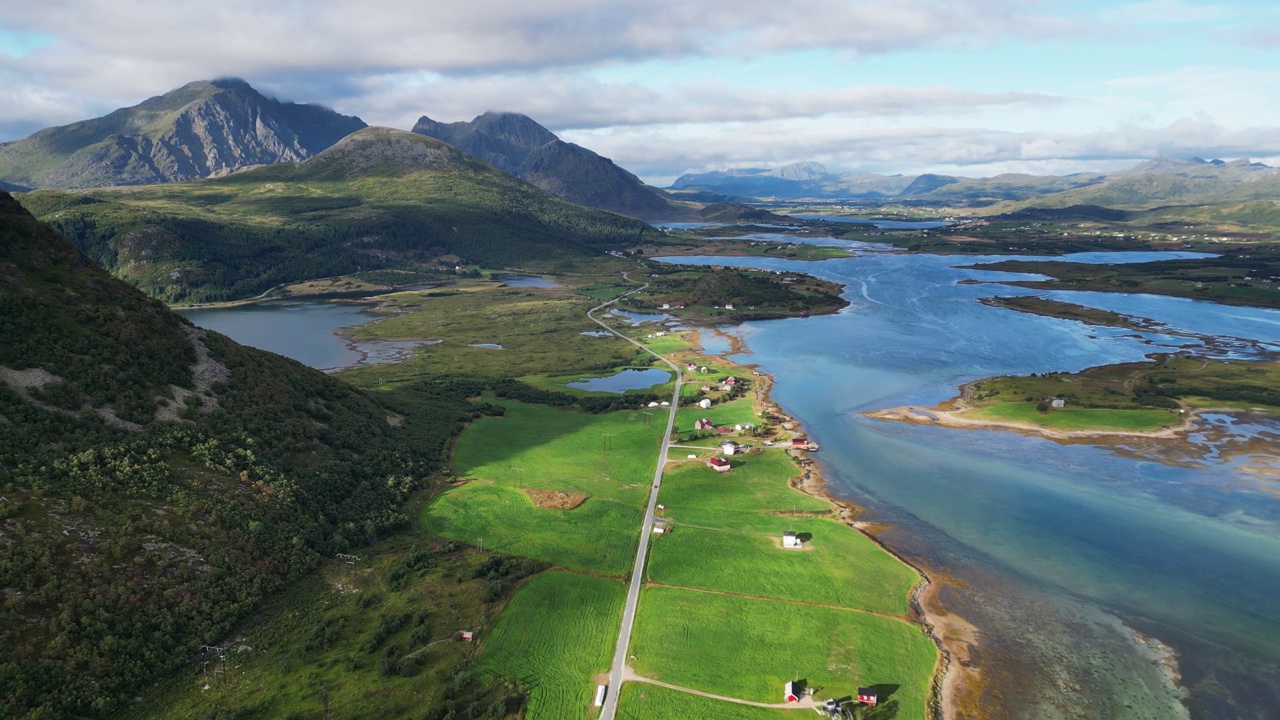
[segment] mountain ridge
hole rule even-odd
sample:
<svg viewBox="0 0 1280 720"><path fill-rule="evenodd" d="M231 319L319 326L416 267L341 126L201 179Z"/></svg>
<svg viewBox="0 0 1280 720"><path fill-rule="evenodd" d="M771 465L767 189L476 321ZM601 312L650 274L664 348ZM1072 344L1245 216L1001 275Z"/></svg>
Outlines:
<svg viewBox="0 0 1280 720"><path fill-rule="evenodd" d="M564 141L526 115L506 112L487 112L468 122L442 123L423 115L414 126L412 132L439 139L478 159L571 202L638 218L655 220L693 217L694 212L675 204L659 190L646 185L636 176L589 149Z"/></svg>
<svg viewBox="0 0 1280 720"><path fill-rule="evenodd" d="M176 182L222 175L256 165L305 160L366 124L357 117L344 116L321 106L282 102L266 97L242 80L226 78L210 81L197 81L98 118L40 130L27 138L0 145L0 180L17 187L69 189Z"/></svg>

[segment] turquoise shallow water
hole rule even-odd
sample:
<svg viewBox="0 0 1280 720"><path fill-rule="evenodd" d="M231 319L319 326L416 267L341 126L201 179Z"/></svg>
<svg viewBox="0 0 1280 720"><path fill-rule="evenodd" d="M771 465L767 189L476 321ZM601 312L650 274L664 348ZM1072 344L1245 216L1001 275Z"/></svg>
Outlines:
<svg viewBox="0 0 1280 720"><path fill-rule="evenodd" d="M823 448L819 459L835 491L871 508L871 519L893 524L883 538L897 550L969 584L947 595L948 604L979 626L987 664L1006 712L1021 717L1178 717L1185 708L1134 629L1176 649L1190 709L1197 717L1275 717L1280 685L1280 483L1251 475L1213 449L1252 440L1280 454L1280 423L1212 418L1195 455L1181 458L1181 466L1147 459L1150 447L1067 445L1007 432L952 430L872 420L859 412L913 403L932 404L952 396L962 382L997 374L1073 370L1105 363L1140 360L1149 352L1199 343L1184 337L1107 330L980 305L980 296L1026 294L1030 291L998 285L957 285L961 279L992 279L991 272L956 269L973 259L877 253L852 259L807 263L771 259L679 258L685 262L806 271L847 284L851 307L835 316L751 323L740 328L751 351L747 358L776 375L775 400L800 419ZM1280 342L1280 313L1160 297L1067 293L1060 299L1154 318L1182 331L1223 334L1268 343ZM1127 254L1126 261L1165 257Z"/></svg>

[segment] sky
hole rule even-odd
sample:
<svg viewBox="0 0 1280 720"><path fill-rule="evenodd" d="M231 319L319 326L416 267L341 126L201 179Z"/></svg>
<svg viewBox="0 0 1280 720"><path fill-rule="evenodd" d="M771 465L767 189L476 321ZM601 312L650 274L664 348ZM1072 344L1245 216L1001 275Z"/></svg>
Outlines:
<svg viewBox="0 0 1280 720"><path fill-rule="evenodd" d="M940 173L979 176L1008 172L1055 174L1117 170L1154 156L1255 159L1280 164L1280 5L1271 1L1097 0L560 0L362 0L218 0L44 0L0 3L0 141L18 139L41 128L101 115L196 80L238 76L281 100L319 103L378 125L409 129L423 114L440 121L468 120L488 110L523 112L569 141L588 147L655 184L667 185L680 173L816 161L837 172Z"/></svg>

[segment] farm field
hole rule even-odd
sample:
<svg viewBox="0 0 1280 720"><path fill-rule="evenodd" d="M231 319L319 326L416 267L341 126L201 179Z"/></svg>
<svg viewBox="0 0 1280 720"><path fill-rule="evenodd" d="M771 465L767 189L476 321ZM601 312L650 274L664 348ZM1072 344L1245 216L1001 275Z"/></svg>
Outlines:
<svg viewBox="0 0 1280 720"><path fill-rule="evenodd" d="M589 414L511 401L502 401L507 410L505 417L486 417L473 422L459 438L454 457L455 470L459 476L488 480L500 485L583 493L592 497L642 506L646 498L663 429L655 415L646 428L646 417L640 411Z"/></svg>
<svg viewBox="0 0 1280 720"><path fill-rule="evenodd" d="M529 720L562 720L594 716L591 705L596 687L593 676L607 671L618 630L625 589L624 584L613 580L549 571L532 578L518 589L486 638L481 638L480 668L514 680L531 691L525 716Z"/></svg>
<svg viewBox="0 0 1280 720"><path fill-rule="evenodd" d="M1064 408L1045 413L1039 412L1032 403L1000 403L964 411L958 416L970 419L1000 422L1014 422L1054 429L1071 430L1113 430L1152 431L1171 426L1178 422L1178 415L1168 410L1144 409Z"/></svg>
<svg viewBox="0 0 1280 720"><path fill-rule="evenodd" d="M906 615L910 590L920 580L918 575L863 536L834 521L815 518L797 518L794 524L781 519L769 536L749 535L736 532L676 526L673 533L655 538L649 568L649 578L656 583L847 607L894 615ZM804 550L782 549L778 527L792 525L801 536L812 535Z"/></svg>
<svg viewBox="0 0 1280 720"><path fill-rule="evenodd" d="M692 432L696 421L703 418L710 419L716 426L731 426L741 423L760 425L763 421L757 414L749 397L744 397L725 403L717 404L708 409L693 407L682 408L677 412L676 431L685 433ZM703 382L695 376L686 381L691 385L696 387Z"/></svg>
<svg viewBox="0 0 1280 720"><path fill-rule="evenodd" d="M620 576L631 566L643 517L642 508L592 497L575 508L566 510L535 507L529 497L519 489L474 482L455 488L437 497L422 513L422 524L428 532L473 545L483 539L484 549L540 560L569 569Z"/></svg>
<svg viewBox="0 0 1280 720"><path fill-rule="evenodd" d="M893 702L900 718L924 718L936 656L935 646L915 624L852 611L740 598L657 586L642 594L632 645L633 667L643 676L720 695L762 702L780 702L784 683L801 679L820 696L848 696L860 686L876 686L880 691L882 712Z"/></svg>
<svg viewBox="0 0 1280 720"><path fill-rule="evenodd" d="M659 500L668 507L667 515L676 520L693 524L740 529L742 520L736 519L735 514L744 512L759 516L764 510L788 511L829 512L832 506L826 501L803 493L789 486L788 479L800 475L796 464L781 450L768 450L758 454L731 457L732 469L727 473L718 473L699 461L683 462L666 473Z"/></svg>
<svg viewBox="0 0 1280 720"><path fill-rule="evenodd" d="M691 718L712 718L720 720L807 720L813 716L811 710L788 710L761 708L736 704L702 697L653 685L633 682L624 685L617 715L620 720L687 720Z"/></svg>

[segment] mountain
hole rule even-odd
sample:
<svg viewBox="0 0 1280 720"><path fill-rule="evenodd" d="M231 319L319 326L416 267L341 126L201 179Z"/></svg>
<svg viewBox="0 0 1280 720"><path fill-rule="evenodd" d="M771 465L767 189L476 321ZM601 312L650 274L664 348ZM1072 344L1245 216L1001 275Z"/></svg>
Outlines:
<svg viewBox="0 0 1280 720"><path fill-rule="evenodd" d="M413 128L413 132L441 140L480 160L511 174L570 202L644 219L670 219L691 216L691 211L673 203L659 191L646 185L637 177L606 158L578 145L565 142L530 118L522 114L488 112L468 122L440 123L423 115Z"/></svg>
<svg viewBox="0 0 1280 720"><path fill-rule="evenodd" d="M1145 210L1174 205L1202 206L1277 200L1280 196L1280 169L1242 159L1232 161L1193 159L1156 158L1142 163L1130 170L1110 174L1101 182L1085 187L1040 197L1026 204L1048 207L1063 207L1075 205L1094 205L1133 210Z"/></svg>
<svg viewBox="0 0 1280 720"><path fill-rule="evenodd" d="M173 302L196 302L250 297L283 283L414 263L430 263L451 269L459 262L506 268L517 264L546 269L637 244L654 229L640 221L571 204L481 162L440 141L418 134L383 128L367 128L353 133L309 160L250 169L226 177L139 188L33 192L22 196L23 205L70 237L95 261L153 296Z"/></svg>
<svg viewBox="0 0 1280 720"><path fill-rule="evenodd" d="M762 168L747 168L681 175L669 188L674 191L698 191L733 197L786 200L809 199L887 199L895 196L910 185L912 178L899 175L889 176L870 173L831 174L821 163L803 162L772 169Z"/></svg>
<svg viewBox="0 0 1280 720"><path fill-rule="evenodd" d="M0 145L0 180L10 185L32 188L83 188L175 182L222 175L250 166L303 160L318 153L350 133L366 126L360 118L341 115L327 108L283 102L265 97L240 79L197 81L129 108L120 109L102 117L40 131L24 139Z"/></svg>
<svg viewBox="0 0 1280 720"><path fill-rule="evenodd" d="M0 193L0 421L0 672L0 707L5 718L120 717L139 694L207 645L219 644L273 592L313 572L320 561L411 523L400 511L406 496L443 462L462 424L487 407L466 401L481 390L460 381L414 383L407 392L366 393L278 355L243 347L215 333L200 330L134 288L107 275L65 238L27 213L7 194Z"/></svg>

